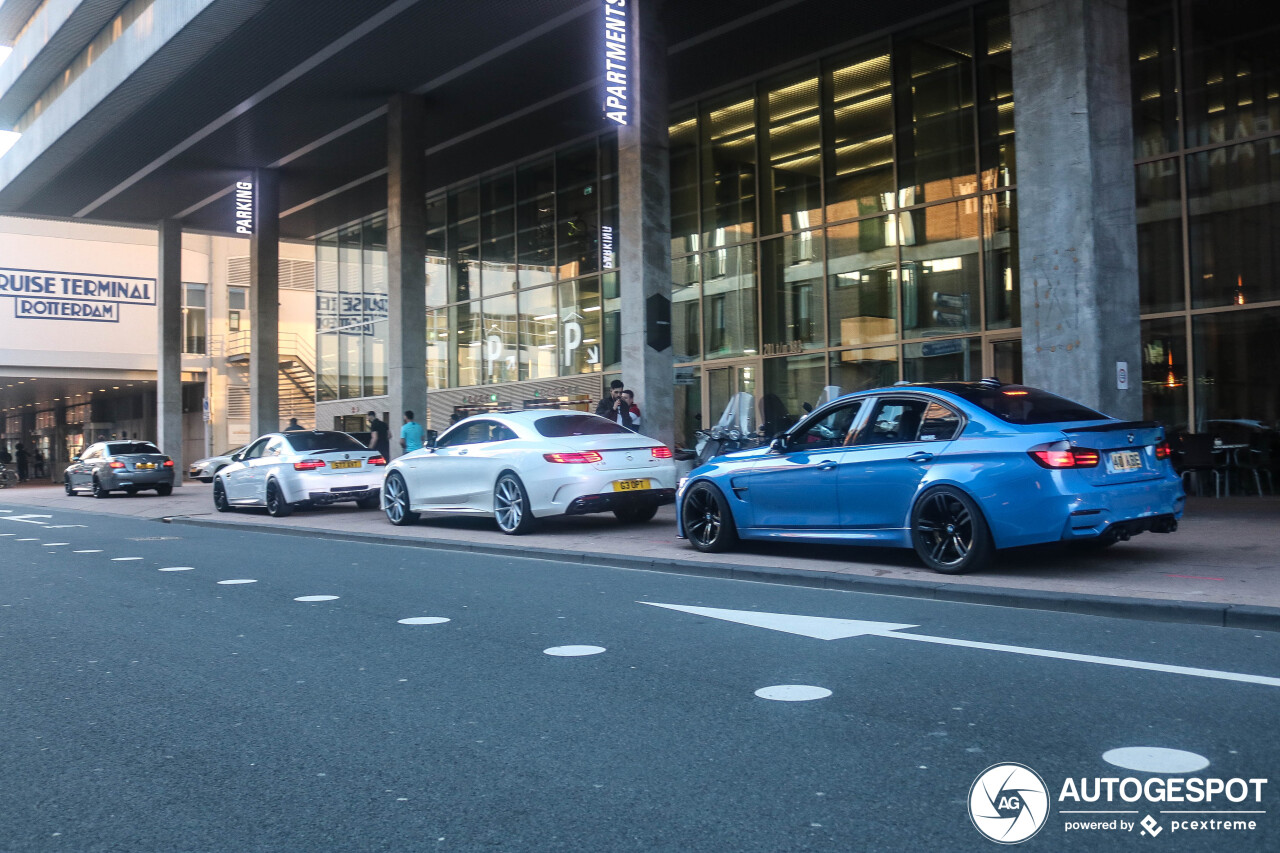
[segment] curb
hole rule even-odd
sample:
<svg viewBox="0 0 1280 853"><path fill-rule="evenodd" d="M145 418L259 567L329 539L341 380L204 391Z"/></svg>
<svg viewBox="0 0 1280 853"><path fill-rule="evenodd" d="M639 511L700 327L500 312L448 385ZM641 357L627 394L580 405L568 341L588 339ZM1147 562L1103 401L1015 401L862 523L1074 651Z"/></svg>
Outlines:
<svg viewBox="0 0 1280 853"><path fill-rule="evenodd" d="M175 516L158 519L166 523L310 538L321 538L397 547L412 547L630 569L800 586L881 595L893 595L949 602L1029 609L1091 616L1280 632L1280 608L1029 590L1000 587L860 576L814 570L738 566L686 560L631 557L623 555L589 555L579 551L439 539L398 537L374 534L279 527Z"/></svg>

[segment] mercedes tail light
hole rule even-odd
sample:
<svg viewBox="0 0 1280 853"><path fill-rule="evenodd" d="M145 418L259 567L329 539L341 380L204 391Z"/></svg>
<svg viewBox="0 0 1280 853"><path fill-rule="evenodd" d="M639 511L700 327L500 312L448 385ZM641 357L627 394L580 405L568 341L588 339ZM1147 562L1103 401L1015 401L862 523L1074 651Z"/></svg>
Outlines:
<svg viewBox="0 0 1280 853"><path fill-rule="evenodd" d="M309 459L293 463L294 469L298 471L312 471L326 466L325 461L318 459Z"/></svg>
<svg viewBox="0 0 1280 853"><path fill-rule="evenodd" d="M566 464L592 464L601 462L603 457L599 452L593 451L579 452L550 453L544 454L544 458L547 462Z"/></svg>
<svg viewBox="0 0 1280 853"><path fill-rule="evenodd" d="M653 459L668 459L672 458L672 451L669 447L663 446L658 446L651 448L651 450Z"/></svg>
<svg viewBox="0 0 1280 853"><path fill-rule="evenodd" d="M371 457L366 460L367 464L375 466L385 466L387 463L386 459L379 455Z"/></svg>
<svg viewBox="0 0 1280 853"><path fill-rule="evenodd" d="M1027 453L1042 467L1049 469L1067 469L1096 467L1101 459L1098 451L1092 449L1072 447L1066 440L1032 447Z"/></svg>

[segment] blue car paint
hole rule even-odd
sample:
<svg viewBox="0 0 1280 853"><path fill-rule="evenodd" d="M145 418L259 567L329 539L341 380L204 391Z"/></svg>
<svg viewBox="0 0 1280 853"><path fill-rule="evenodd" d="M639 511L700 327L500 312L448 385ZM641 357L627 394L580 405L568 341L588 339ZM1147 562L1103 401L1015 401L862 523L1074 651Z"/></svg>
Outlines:
<svg viewBox="0 0 1280 853"><path fill-rule="evenodd" d="M824 482L807 491L800 477L786 485L786 495L770 490L769 502L794 507L769 519L754 511L751 490L754 472L787 456L824 454L799 449L783 455L766 446L717 457L691 472L677 496L678 537L685 538L681 506L690 486L702 480L714 484L724 495L741 538L911 547L910 514L921 493L940 485L954 486L971 496L981 509L997 549L1098 537L1115 523L1157 516L1181 517L1186 496L1169 459L1155 459L1153 446L1163 439L1163 429L1135 430L1133 444L1144 454L1142 470L1131 474L1110 473L1103 459L1097 468L1045 469L1027 454L1033 446L1067 440L1088 448L1089 428L1128 425L1117 419L1023 426L1009 423L948 391L924 386L905 386L854 393L835 400L797 426L811 423L830 409L851 400L904 395L930 397L960 412L966 421L958 436L949 441L877 445L856 449L834 448L830 455L883 448L906 455L924 446L933 453L914 488L898 490L895 501L885 501L873 477L859 491L868 503L878 502L871 524L861 524L848 512L828 507L829 495L847 502L852 491L844 481L833 490ZM874 474L877 464L887 473L893 467L883 459L872 459L854 479ZM804 520L809 513L821 523L808 525ZM802 523L770 524L780 519Z"/></svg>

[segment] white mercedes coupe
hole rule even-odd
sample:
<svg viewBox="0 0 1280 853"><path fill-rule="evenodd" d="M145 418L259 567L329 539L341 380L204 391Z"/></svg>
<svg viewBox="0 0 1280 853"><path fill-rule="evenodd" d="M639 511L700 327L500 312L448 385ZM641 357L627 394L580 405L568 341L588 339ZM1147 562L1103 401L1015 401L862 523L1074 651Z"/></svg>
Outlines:
<svg viewBox="0 0 1280 853"><path fill-rule="evenodd" d="M528 533L539 518L610 511L622 522L643 522L652 519L660 505L673 502L676 476L671 449L594 414L557 410L531 410L473 416L460 421L427 446L401 457L388 465L381 493L382 507L392 525L414 524L423 512L493 516L500 530L508 534Z"/></svg>

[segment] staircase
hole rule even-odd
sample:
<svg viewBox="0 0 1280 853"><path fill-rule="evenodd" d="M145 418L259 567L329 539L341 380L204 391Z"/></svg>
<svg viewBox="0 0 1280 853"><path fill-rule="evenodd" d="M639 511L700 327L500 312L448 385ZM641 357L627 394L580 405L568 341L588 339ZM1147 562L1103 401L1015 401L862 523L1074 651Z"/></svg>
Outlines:
<svg viewBox="0 0 1280 853"><path fill-rule="evenodd" d="M280 333L278 341L278 410L281 427L291 418L297 418L300 424L307 427L315 427L315 353L312 343L296 333ZM250 359L250 334L246 331L230 335L226 338L223 353L227 364L243 367L240 373L245 383L248 383L247 369ZM244 395L241 401L228 400L228 416L248 418L248 396Z"/></svg>

